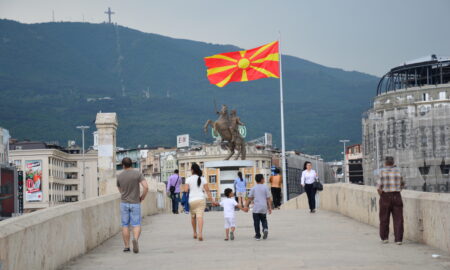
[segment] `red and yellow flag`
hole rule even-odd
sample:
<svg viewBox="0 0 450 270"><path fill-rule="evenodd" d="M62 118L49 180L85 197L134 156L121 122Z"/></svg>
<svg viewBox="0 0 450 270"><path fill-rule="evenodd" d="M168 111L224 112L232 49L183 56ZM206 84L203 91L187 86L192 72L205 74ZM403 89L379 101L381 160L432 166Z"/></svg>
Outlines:
<svg viewBox="0 0 450 270"><path fill-rule="evenodd" d="M221 88L231 82L239 82L271 77L279 78L279 50L278 41L277 41L249 50L224 53L211 56L204 58L207 68L207 76L211 84L214 84Z"/></svg>

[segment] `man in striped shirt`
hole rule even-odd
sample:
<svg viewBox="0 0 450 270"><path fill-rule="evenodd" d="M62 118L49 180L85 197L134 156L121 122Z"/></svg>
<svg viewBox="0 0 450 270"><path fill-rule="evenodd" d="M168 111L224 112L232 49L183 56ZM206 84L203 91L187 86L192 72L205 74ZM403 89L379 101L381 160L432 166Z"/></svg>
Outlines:
<svg viewBox="0 0 450 270"><path fill-rule="evenodd" d="M385 167L381 168L379 172L379 179L377 189L380 196L379 205L380 231L380 236L383 243L388 243L390 218L391 212L393 217L393 222L395 241L398 245L402 245L404 227L403 229L403 205L402 198L400 193L405 185L400 169L394 166L394 157L387 156L385 160Z"/></svg>

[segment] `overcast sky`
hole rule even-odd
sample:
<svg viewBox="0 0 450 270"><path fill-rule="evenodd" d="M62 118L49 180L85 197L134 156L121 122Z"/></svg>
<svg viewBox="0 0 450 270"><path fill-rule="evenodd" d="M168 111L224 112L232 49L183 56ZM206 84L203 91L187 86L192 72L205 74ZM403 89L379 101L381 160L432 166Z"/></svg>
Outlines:
<svg viewBox="0 0 450 270"><path fill-rule="evenodd" d="M374 0L370 1L358 0L280 0L276 1L264 0L229 0L225 1L203 0L166 0L162 1L140 0L79 0L75 1L61 0L0 0L0 18L11 19L26 23L47 22L52 20L52 10L56 21L83 21L97 23L107 20L107 15L103 13L109 6L116 13L113 17L113 21L125 26L146 32L155 33L177 38L182 38L221 44L232 44L248 49L278 39L278 30L282 33L282 51L323 65L358 71L380 76L386 73L389 69L406 61L432 54L450 56L450 0Z"/></svg>

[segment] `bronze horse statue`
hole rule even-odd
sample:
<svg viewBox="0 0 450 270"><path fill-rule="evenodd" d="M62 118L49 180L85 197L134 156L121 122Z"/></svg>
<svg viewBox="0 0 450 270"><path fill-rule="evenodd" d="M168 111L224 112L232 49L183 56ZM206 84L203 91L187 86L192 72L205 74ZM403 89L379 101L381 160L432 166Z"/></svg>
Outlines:
<svg viewBox="0 0 450 270"><path fill-rule="evenodd" d="M239 151L238 152L235 158L236 161L240 156L243 161L246 157L246 151L244 138L239 134L238 130L238 126L243 124L234 112L231 118L228 113L228 109L226 105L222 105L222 110L216 113L220 116L215 122L211 120L207 120L204 126L204 132L206 133L210 125L213 130L215 136L221 135L220 136L222 139L221 147L229 150L230 154L224 160L228 160L235 154L235 150Z"/></svg>

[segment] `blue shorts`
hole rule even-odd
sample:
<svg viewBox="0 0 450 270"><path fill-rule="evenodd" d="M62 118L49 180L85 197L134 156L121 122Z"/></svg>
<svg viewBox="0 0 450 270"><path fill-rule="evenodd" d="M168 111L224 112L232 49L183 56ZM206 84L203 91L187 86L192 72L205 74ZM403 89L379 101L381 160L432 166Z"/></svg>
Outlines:
<svg viewBox="0 0 450 270"><path fill-rule="evenodd" d="M133 204L121 202L120 205L121 219L122 227L128 227L129 225L134 226L140 226L141 224L141 205L139 204Z"/></svg>

